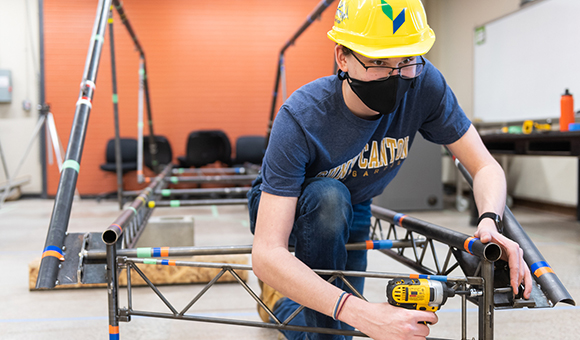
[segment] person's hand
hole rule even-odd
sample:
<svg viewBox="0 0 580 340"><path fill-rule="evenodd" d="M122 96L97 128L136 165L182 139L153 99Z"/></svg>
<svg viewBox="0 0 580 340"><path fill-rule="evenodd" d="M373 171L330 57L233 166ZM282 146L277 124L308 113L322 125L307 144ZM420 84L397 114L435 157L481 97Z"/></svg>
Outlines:
<svg viewBox="0 0 580 340"><path fill-rule="evenodd" d="M343 320L352 325L371 338L377 340L395 340L426 339L430 331L429 326L424 323L425 322L432 325L437 323L438 317L432 312L407 309L393 306L388 303L366 303L363 313L356 315L350 317L356 317L356 322L349 323L350 320ZM347 304L357 303L363 301L356 299L350 299Z"/></svg>
<svg viewBox="0 0 580 340"><path fill-rule="evenodd" d="M510 283L515 296L518 292L519 286L522 282L525 287L524 294L524 298L529 299L532 291L532 279L530 271L523 257L523 251L516 242L509 239L498 232L494 222L490 219L482 219L474 236L479 238L482 243L494 242L500 246L502 250L502 254L501 259L508 262L510 269Z"/></svg>

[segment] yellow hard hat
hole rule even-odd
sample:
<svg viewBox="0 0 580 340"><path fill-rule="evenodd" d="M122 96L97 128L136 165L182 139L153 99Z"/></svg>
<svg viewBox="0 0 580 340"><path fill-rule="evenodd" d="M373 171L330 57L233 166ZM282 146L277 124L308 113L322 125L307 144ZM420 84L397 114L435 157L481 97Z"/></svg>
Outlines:
<svg viewBox="0 0 580 340"><path fill-rule="evenodd" d="M420 0L341 0L338 5L336 13L334 26L327 34L331 40L352 50L370 58L386 58L422 55L428 52L434 43L435 35L433 31L428 25L424 8Z"/></svg>

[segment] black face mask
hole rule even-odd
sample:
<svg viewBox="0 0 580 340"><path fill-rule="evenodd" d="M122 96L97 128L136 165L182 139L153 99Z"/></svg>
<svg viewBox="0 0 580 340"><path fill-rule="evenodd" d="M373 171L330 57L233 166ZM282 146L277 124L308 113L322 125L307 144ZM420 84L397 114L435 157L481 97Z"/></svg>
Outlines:
<svg viewBox="0 0 580 340"><path fill-rule="evenodd" d="M404 79L399 76L391 76L385 80L363 81L351 78L346 71L342 76L340 69L337 74L340 80L346 79L349 85L353 91L366 106L373 110L378 112L383 115L389 114L395 111L400 102L410 87L412 87L413 79Z"/></svg>

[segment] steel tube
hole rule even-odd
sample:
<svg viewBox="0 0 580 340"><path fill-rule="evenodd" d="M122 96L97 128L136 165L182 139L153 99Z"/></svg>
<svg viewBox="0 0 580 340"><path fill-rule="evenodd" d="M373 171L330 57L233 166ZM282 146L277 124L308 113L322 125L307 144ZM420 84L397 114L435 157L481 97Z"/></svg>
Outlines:
<svg viewBox="0 0 580 340"><path fill-rule="evenodd" d="M148 208L163 207L174 207L172 208L180 207L193 206L216 205L234 205L239 204L243 205L248 203L247 198L239 198L235 199L209 199L187 200L174 200L166 201L162 200L158 201L148 201Z"/></svg>
<svg viewBox="0 0 580 340"><path fill-rule="evenodd" d="M40 116L45 116L48 111L48 105L46 104L45 87L45 62L44 29L44 0L38 0L39 18L39 98L38 111L40 112ZM41 198L45 199L48 197L47 188L47 163L46 158L47 154L46 149L46 129L41 129L39 137L40 149L40 160L42 172L42 183Z"/></svg>
<svg viewBox="0 0 580 340"><path fill-rule="evenodd" d="M152 115L151 111L150 98L146 68L145 53L129 21L125 12L121 1L117 0L112 0L116 10L120 16L123 24L126 28L133 41L143 63L142 70L143 84L145 99L147 107L147 111L149 132L149 136L148 140L150 145L150 150L151 159L155 172L158 173L159 171L157 159L157 145L154 136Z"/></svg>
<svg viewBox="0 0 580 340"><path fill-rule="evenodd" d="M182 316L183 315L206 293L226 272L227 270L223 268L222 269L212 280L206 284L206 285L182 310L178 315Z"/></svg>
<svg viewBox="0 0 580 340"><path fill-rule="evenodd" d="M176 316L172 314L152 312L134 310L130 311L130 315L134 315L138 316L164 318L182 320L197 321L215 323L265 328L274 329L281 329L295 331L309 332L331 334L357 336L366 336L362 333L357 331L351 331L327 328L307 327L287 325L284 326L272 323L268 323L253 321L247 321L221 318L191 315L188 314L180 316Z"/></svg>
<svg viewBox="0 0 580 340"><path fill-rule="evenodd" d="M510 210L506 205L503 217L504 233L507 237L517 242L524 251L524 259L528 265L535 279L539 284L542 290L551 303L555 305L560 302L566 303L571 305L575 305L575 301L566 289L556 274L549 265L541 253L515 218Z"/></svg>
<svg viewBox="0 0 580 340"><path fill-rule="evenodd" d="M211 255L238 254L250 254L252 250L252 245L237 245L235 246L181 247L148 247L121 249L117 250L117 255L124 257L144 257L148 258L182 256ZM88 250L83 255L87 261L94 261L103 260L106 255L105 250ZM370 246L365 242L346 244L346 250L367 250ZM393 240L390 247L395 248L402 248L411 247L411 241L405 240ZM417 244L424 244L426 241L418 241ZM291 247L288 249L293 252L295 248ZM374 248L377 249L385 249L383 248Z"/></svg>
<svg viewBox="0 0 580 340"><path fill-rule="evenodd" d="M113 14L112 5L109 10L109 28L110 46L111 62L113 102L114 114L115 144L115 158L117 182L117 194L120 211L123 205L123 182L122 163L119 121L118 102L117 82L116 71L116 61L115 54L114 35Z"/></svg>
<svg viewBox="0 0 580 340"><path fill-rule="evenodd" d="M36 289L50 289L55 287L60 259L54 252L58 253L57 249L61 250L64 244L65 235L68 226L81 159L84 142L90 111L92 106L91 101L93 97L100 56L107 24L108 9L112 0L100 0L95 21L85 68L83 75L81 89L79 94L74 118L67 148L66 159L63 165L48 232L45 244L44 251L39 270Z"/></svg>
<svg viewBox="0 0 580 340"><path fill-rule="evenodd" d="M181 195L185 194L190 195L196 195L219 194L244 194L248 192L252 187L232 187L230 188L205 188L183 189L170 189L158 190L154 193L160 196L167 197L173 195Z"/></svg>
<svg viewBox="0 0 580 340"><path fill-rule="evenodd" d="M483 296L479 297L479 306L478 310L479 316L479 340L493 340L494 336L494 264L488 260L482 259L481 274L484 281L483 288L484 293Z"/></svg>
<svg viewBox="0 0 580 340"><path fill-rule="evenodd" d="M193 267L214 268L214 269L229 268L236 270L245 270L252 271L252 265L226 263L204 262L173 260L167 263L163 262L168 260L161 259L141 258L123 257L123 261L127 263L137 263L155 265L169 265ZM418 274L406 274L382 272L362 271L330 270L312 269L316 274L327 276L336 276L361 277L383 279L414 278ZM464 283L468 282L468 278L464 277L433 275L428 275L429 280L430 279L454 283ZM477 277L472 277L470 283L476 282L481 285L484 281ZM121 249L117 251L118 257L122 257Z"/></svg>
<svg viewBox="0 0 580 340"><path fill-rule="evenodd" d="M143 92L144 94L143 85L143 59L141 59L139 66L139 77L138 100L138 116L137 129L138 133L137 140L137 179L139 183L144 183L143 164L143 101Z"/></svg>
<svg viewBox="0 0 580 340"><path fill-rule="evenodd" d="M118 284L117 273L116 250L116 244L111 244L106 246L107 258L107 265L106 269L108 285L107 294L108 292L108 308L109 330L110 339L119 339L119 332L118 303Z"/></svg>
<svg viewBox="0 0 580 340"><path fill-rule="evenodd" d="M143 79L145 100L147 109L148 126L149 130L148 140L149 144L149 151L153 168L156 174L160 172L159 164L157 160L157 146L154 133L153 123L150 94L149 90L148 81L148 76L146 62L144 53L142 53L143 65Z"/></svg>
<svg viewBox="0 0 580 340"><path fill-rule="evenodd" d="M462 294L461 297L461 340L467 340L467 299L466 295ZM466 285L462 285L463 290L466 290Z"/></svg>
<svg viewBox="0 0 580 340"><path fill-rule="evenodd" d="M146 188L142 192L131 204L129 209L124 210L121 214L102 234L102 238L105 244L115 244L123 232L123 230L133 217L142 207L146 207L146 204L152 194L159 185L163 184L163 179L171 169L171 165L167 165L163 172L157 176L153 182Z"/></svg>
<svg viewBox="0 0 580 340"><path fill-rule="evenodd" d="M179 168L173 169L172 173L173 175L190 174L198 174L198 175L210 173L229 174L243 174L247 172L246 168L242 167L237 167L233 168Z"/></svg>
<svg viewBox="0 0 580 340"><path fill-rule="evenodd" d="M282 68L284 64L284 53L311 24L315 19L319 18L326 9L334 0L321 0L313 11L307 18L307 19L284 45L280 51L279 54L277 66L277 73L276 75L270 114L267 130L266 143L266 147L269 139L274 118L276 111L276 104L278 96L278 90L281 78Z"/></svg>
<svg viewBox="0 0 580 340"><path fill-rule="evenodd" d="M542 290L551 303L555 305L560 302L575 305L575 302L558 277L546 261L541 253L515 218L510 209L506 206L504 209L503 222L505 236L518 243L520 247L524 252L524 259ZM472 188L473 186L473 179L465 167L455 158L455 165Z"/></svg>
<svg viewBox="0 0 580 340"><path fill-rule="evenodd" d="M210 182L231 183L229 184L238 183L245 183L252 182L258 175L233 175L229 176L176 176L166 177L165 180L169 182L174 184L181 183L203 183Z"/></svg>
<svg viewBox="0 0 580 340"><path fill-rule="evenodd" d="M497 244L491 243L483 244L480 240L465 234L455 231L427 222L377 206L371 204L371 209L373 216L383 219L407 229L457 248L465 250L475 256L492 261L498 260L501 256L501 249Z"/></svg>

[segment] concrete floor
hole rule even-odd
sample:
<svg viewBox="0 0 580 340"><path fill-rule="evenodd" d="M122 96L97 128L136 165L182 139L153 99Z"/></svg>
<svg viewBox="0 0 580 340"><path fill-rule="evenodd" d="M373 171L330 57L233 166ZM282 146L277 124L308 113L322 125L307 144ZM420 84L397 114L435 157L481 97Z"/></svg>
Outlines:
<svg viewBox="0 0 580 340"><path fill-rule="evenodd" d="M31 339L104 339L108 337L107 296L105 289L78 289L46 291L28 291L28 264L41 256L53 205L53 200L23 199L5 203L0 211L0 339L18 340ZM580 225L571 217L515 207L513 212L576 301L580 303ZM577 323L580 319L580 308L561 304L551 309L530 309L495 311L495 339L580 339ZM121 339L278 339L277 331L260 328L134 317L131 322L119 324ZM242 206L217 206L189 208L156 208L153 216L177 216L190 215L194 216L196 245L249 245L253 240L248 228L247 209ZM255 303L238 284L217 284L191 309L192 314L259 321ZM68 231L73 232L101 232L119 215L118 204L113 201L96 202L90 199L75 201ZM461 339L459 298L452 298L438 313L439 323L431 327L431 337ZM474 233L474 228L468 226L469 214L450 209L434 212L412 212L412 216L468 234ZM161 290L177 308L183 307L204 285L162 286ZM369 252L369 270L406 273L410 270L380 253ZM148 287L134 288L134 306L164 312L167 310ZM384 302L385 280L368 279L364 293L370 301ZM468 339L477 338L477 311L475 306L468 304ZM254 290L259 291L257 280L251 272L248 283ZM126 300L121 297L120 306L126 306Z"/></svg>

